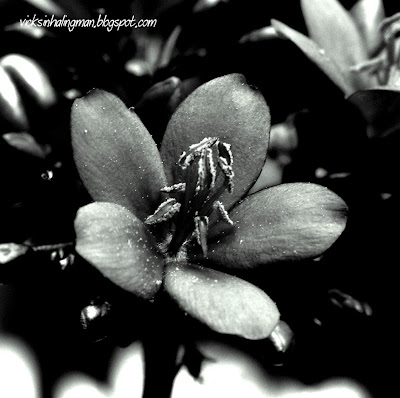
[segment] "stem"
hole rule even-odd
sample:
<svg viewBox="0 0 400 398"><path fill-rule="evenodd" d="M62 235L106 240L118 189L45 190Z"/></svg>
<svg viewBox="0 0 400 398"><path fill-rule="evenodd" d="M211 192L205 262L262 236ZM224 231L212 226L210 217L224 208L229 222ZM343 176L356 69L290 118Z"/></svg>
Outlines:
<svg viewBox="0 0 400 398"><path fill-rule="evenodd" d="M149 323L149 328L144 339L145 373L144 388L142 398L169 398L171 395L173 384L177 369L176 362L178 349L181 342L181 335L178 324L175 304L166 295L160 298L160 304Z"/></svg>
<svg viewBox="0 0 400 398"><path fill-rule="evenodd" d="M176 358L179 345L177 341L166 340L163 336L159 335L156 338L145 340L144 348L145 360L145 375L143 395L142 398L169 398L171 395L174 379L176 375Z"/></svg>
<svg viewBox="0 0 400 398"><path fill-rule="evenodd" d="M43 252L48 251L48 252L56 250L63 249L68 247L72 247L74 244L74 242L67 242L65 243L54 244L35 246L27 246L30 248L35 252L37 251L41 251Z"/></svg>

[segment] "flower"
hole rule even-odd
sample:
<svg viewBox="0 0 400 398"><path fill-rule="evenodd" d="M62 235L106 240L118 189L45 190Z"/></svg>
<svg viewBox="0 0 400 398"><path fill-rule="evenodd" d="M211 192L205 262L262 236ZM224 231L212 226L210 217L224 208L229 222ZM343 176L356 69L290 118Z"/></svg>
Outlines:
<svg viewBox="0 0 400 398"><path fill-rule="evenodd" d="M347 11L337 0L316 1L312 0L302 0L301 4L304 17L311 39L285 25L281 22L273 20L272 25L280 35L291 40L314 62L320 67L345 94L349 95L361 89L380 88L399 90L398 42L395 38L399 28L400 13L384 19L383 3L379 0L361 0L357 2L351 11ZM384 51L378 52L382 46Z"/></svg>
<svg viewBox="0 0 400 398"><path fill-rule="evenodd" d="M385 19L382 0L359 0L349 12L336 0L301 0L303 14L309 32L310 38L279 21L273 19L271 23L276 32L282 37L290 40L336 84L343 92L348 100L359 108L365 119L370 124L368 136L385 135L399 128L398 112L398 101L400 89L400 40L396 37L400 28L400 12Z"/></svg>
<svg viewBox="0 0 400 398"><path fill-rule="evenodd" d="M278 323L279 312L275 304L263 290L248 282L233 275L237 270L254 268L274 263L317 257L335 242L346 225L346 206L342 199L324 187L306 183L283 184L245 196L257 179L264 165L268 144L270 119L268 107L260 92L248 85L242 75L234 74L214 79L196 89L175 111L166 129L160 152L139 118L115 96L96 89L74 103L71 118L74 158L82 181L95 202L79 209L75 221L77 252L115 284L139 297L152 300L161 287L189 314L218 332L237 335L250 339L267 338Z"/></svg>

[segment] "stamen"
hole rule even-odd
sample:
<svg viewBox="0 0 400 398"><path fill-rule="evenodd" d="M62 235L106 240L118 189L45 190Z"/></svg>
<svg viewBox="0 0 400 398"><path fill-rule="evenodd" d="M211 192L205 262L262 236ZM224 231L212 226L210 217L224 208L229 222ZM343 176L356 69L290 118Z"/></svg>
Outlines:
<svg viewBox="0 0 400 398"><path fill-rule="evenodd" d="M233 181L234 173L232 167L228 165L225 158L219 158L218 161L219 161L219 165L225 175L228 188L229 192L231 193L233 189Z"/></svg>
<svg viewBox="0 0 400 398"><path fill-rule="evenodd" d="M173 236L173 232L169 232L162 241L157 244L157 249L158 247L159 252L164 254L168 252L167 251Z"/></svg>
<svg viewBox="0 0 400 398"><path fill-rule="evenodd" d="M178 252L173 255L167 255L165 258L165 264L170 264L168 265L175 264L186 263L187 261L187 249L186 245L182 245L179 250Z"/></svg>
<svg viewBox="0 0 400 398"><path fill-rule="evenodd" d="M153 214L146 218L145 223L146 224L150 225L163 222L168 220L172 218L174 214L178 213L181 207L181 203L177 202L175 198L169 198L160 205Z"/></svg>
<svg viewBox="0 0 400 398"><path fill-rule="evenodd" d="M215 182L216 176L216 169L212 158L213 154L211 148L206 148L202 150L201 156L199 160L198 167L198 176L196 188L196 194L200 191L204 191L213 188Z"/></svg>
<svg viewBox="0 0 400 398"><path fill-rule="evenodd" d="M216 167L214 163L213 156L213 154L211 150L207 151L207 163L209 171L210 171L211 177L210 189L214 188L215 184L216 177L217 173Z"/></svg>
<svg viewBox="0 0 400 398"><path fill-rule="evenodd" d="M186 188L186 183L178 183L171 186L166 186L161 189L161 192L168 193L177 193L184 192Z"/></svg>
<svg viewBox="0 0 400 398"><path fill-rule="evenodd" d="M384 59L381 57L376 57L361 63L354 65L350 67L350 71L354 73L360 73L364 72L375 73L384 65Z"/></svg>
<svg viewBox="0 0 400 398"><path fill-rule="evenodd" d="M234 174L232 166L233 160L231 145L220 141L215 137L207 137L200 142L190 146L188 152L183 152L178 162L180 167L185 170L184 183L163 187L162 192L167 193L185 192L176 199L170 198L150 217L146 220L146 224L169 220L176 212L180 211L170 224L172 237L168 237L168 247L166 248L167 243L163 242L160 248L168 256L175 259L180 251L195 238L202 249L203 255L207 257L207 232L210 214L215 210L219 213L219 217L230 225L233 223L223 205L218 199L225 190L232 191ZM216 188L217 177L219 172L218 168L222 170L223 176L221 183ZM218 158L216 163L214 157Z"/></svg>
<svg viewBox="0 0 400 398"><path fill-rule="evenodd" d="M396 49L395 40L396 36L400 31L400 13L397 13L383 20L380 26L380 30L382 33L384 42L385 42L387 50L388 58L389 65L393 65L396 61Z"/></svg>
<svg viewBox="0 0 400 398"><path fill-rule="evenodd" d="M207 244L207 233L209 220L207 216L200 216L196 215L194 219L195 225L195 236L198 243L201 246L204 257L207 257L207 253L208 249Z"/></svg>
<svg viewBox="0 0 400 398"><path fill-rule="evenodd" d="M233 189L233 180L234 174L232 166L233 160L233 155L231 149L231 145L223 142L219 142L217 147L218 149L218 162L221 169L225 175L228 188L229 192L231 193Z"/></svg>
<svg viewBox="0 0 400 398"><path fill-rule="evenodd" d="M200 142L189 147L189 152L187 153L184 151L180 157L178 161L178 164L183 168L181 169L185 169L191 164L192 164L195 159L200 156L204 148L209 148L215 144L218 140L218 138L214 137L208 137L206 138L205 138Z"/></svg>
<svg viewBox="0 0 400 398"><path fill-rule="evenodd" d="M400 22L400 12L397 13L384 19L381 23L379 27L379 29L382 33L389 28L394 24L398 22Z"/></svg>
<svg viewBox="0 0 400 398"><path fill-rule="evenodd" d="M231 144L228 144L223 142L219 142L217 147L218 149L218 153L219 157L222 157L226 159L228 164L231 165L232 165L233 161L233 155L231 149Z"/></svg>
<svg viewBox="0 0 400 398"><path fill-rule="evenodd" d="M218 213L222 220L223 220L229 224L229 225L233 225L234 224L230 217L229 217L228 213L224 207L224 205L219 201L215 201L213 205L213 207Z"/></svg>

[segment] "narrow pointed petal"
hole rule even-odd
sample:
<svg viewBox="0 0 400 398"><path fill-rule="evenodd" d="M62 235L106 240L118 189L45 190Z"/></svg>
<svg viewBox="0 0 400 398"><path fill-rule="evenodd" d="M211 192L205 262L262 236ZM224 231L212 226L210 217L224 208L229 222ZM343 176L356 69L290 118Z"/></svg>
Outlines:
<svg viewBox="0 0 400 398"><path fill-rule="evenodd" d="M120 287L140 297L148 299L153 297L161 285L163 269L163 257L157 253L154 240L142 222L124 207L115 204L103 202L95 202L79 209L75 221L75 229L77 237L76 250L81 256L94 266L107 278Z"/></svg>
<svg viewBox="0 0 400 398"><path fill-rule="evenodd" d="M248 43L264 41L278 38L279 37L275 29L271 26L265 26L265 27L258 29L246 34L239 39L239 43L244 44L244 43Z"/></svg>
<svg viewBox="0 0 400 398"><path fill-rule="evenodd" d="M225 226L216 225L210 235L213 239L209 243L208 260L220 266L240 268L251 268L279 261L287 261L318 257L334 243L345 228L347 207L343 200L331 191L319 185L308 183L294 183L280 185L266 189L249 196L229 213L235 227L223 233L219 230Z"/></svg>
<svg viewBox="0 0 400 398"><path fill-rule="evenodd" d="M269 109L261 93L247 84L243 76L238 74L231 74L212 80L196 89L178 108L170 120L161 148L161 153L166 169L167 177L171 183L182 182L183 176L181 168L175 165L183 151L207 137L217 137L221 141L231 145L233 156L233 168L235 175L233 193L224 192L220 198L227 210L244 195L258 178L265 160L269 138L270 120ZM218 178L214 189L217 190L223 182L224 178Z"/></svg>
<svg viewBox="0 0 400 398"><path fill-rule="evenodd" d="M136 114L127 109L123 102L112 94L99 90L94 90L84 97L75 101L71 113L72 141L75 161L82 181L94 200L99 201L106 201L120 204L134 212L136 216L143 220L152 213L161 202L160 189L166 185L166 181L159 153L155 144L148 132Z"/></svg>
<svg viewBox="0 0 400 398"><path fill-rule="evenodd" d="M359 64L367 59L367 53L363 38L349 12L342 6L338 0L301 0L301 6L310 37L333 58L343 72L349 74L348 68L353 65ZM354 75L350 77L354 88L357 89L365 88L361 76Z"/></svg>
<svg viewBox="0 0 400 398"><path fill-rule="evenodd" d="M343 91L345 95L351 94L354 90L349 75L341 70L334 60L327 55L324 49L320 48L315 42L304 35L281 22L276 20L271 20L271 23L281 37L285 38L291 41L313 62Z"/></svg>
<svg viewBox="0 0 400 398"><path fill-rule="evenodd" d="M268 337L278 323L280 315L275 303L259 288L239 278L211 269L189 264L180 265L171 265L166 269L165 286L170 295L176 300L182 309L214 330L220 333L237 335L249 339L262 339Z"/></svg>
<svg viewBox="0 0 400 398"><path fill-rule="evenodd" d="M382 43L382 39L379 27L384 18L385 14L382 0L360 0L351 8L350 12L358 28L361 33L369 55L373 56Z"/></svg>

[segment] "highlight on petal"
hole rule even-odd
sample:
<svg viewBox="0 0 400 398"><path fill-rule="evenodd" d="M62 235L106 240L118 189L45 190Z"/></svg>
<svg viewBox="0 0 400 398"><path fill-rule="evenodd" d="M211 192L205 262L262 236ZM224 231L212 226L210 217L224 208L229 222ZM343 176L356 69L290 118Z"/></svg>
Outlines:
<svg viewBox="0 0 400 398"><path fill-rule="evenodd" d="M0 64L20 86L24 90L43 108L47 108L55 104L56 100L56 92L51 84L46 72L44 70L35 60L20 54L10 54L0 59Z"/></svg>
<svg viewBox="0 0 400 398"><path fill-rule="evenodd" d="M185 99L173 115L168 125L161 148L161 155L164 162L169 183L184 182L182 169L175 165L184 150L208 137L216 137L225 143L230 144L233 155L233 168L235 175L233 193L225 192L221 195L220 199L228 209L244 195L254 183L259 176L265 160L268 145L270 124L270 116L269 109L261 93L247 84L245 78L238 74L231 74L214 79L197 88L194 92ZM216 182L215 191L224 183L222 176Z"/></svg>
<svg viewBox="0 0 400 398"><path fill-rule="evenodd" d="M239 278L214 270L190 264L177 265L172 263L166 268L165 288L178 303L182 309L214 330L220 333L237 335L249 339L262 339L268 337L275 327L279 320L279 312L274 302L259 288Z"/></svg>
<svg viewBox="0 0 400 398"><path fill-rule="evenodd" d="M301 0L301 6L310 37L333 58L343 73L350 74L349 67L360 63L367 59L367 53L363 38L349 12L342 6L338 0ZM362 76L356 75L348 75L352 83L354 90L364 88L366 83L362 81Z"/></svg>
<svg viewBox="0 0 400 398"><path fill-rule="evenodd" d="M76 251L85 259L94 266L107 278L120 287L140 297L148 299L153 297L161 285L163 269L163 257L157 252L154 240L142 222L124 207L112 203L94 202L79 209L75 220L76 242Z"/></svg>
<svg viewBox="0 0 400 398"><path fill-rule="evenodd" d="M14 83L4 68L0 64L0 116L9 122L13 126L14 130L22 131L27 130L29 126L26 114L22 102L21 98L16 88Z"/></svg>
<svg viewBox="0 0 400 398"><path fill-rule="evenodd" d="M74 102L71 115L72 141L75 161L82 181L94 200L114 202L124 206L133 212L142 220L152 213L161 201L160 189L166 185L166 181L159 153L153 140L137 115L130 111L119 98L110 93L100 90L93 90L86 96Z"/></svg>
<svg viewBox="0 0 400 398"><path fill-rule="evenodd" d="M364 40L364 43L367 49L369 57L375 54L382 42L382 36L379 27L384 18L385 14L382 0L358 0L351 9L350 12Z"/></svg>
<svg viewBox="0 0 400 398"><path fill-rule="evenodd" d="M249 196L230 212L230 216L234 223L234 228L226 232L217 224L209 234L214 238L209 244L208 260L220 266L243 268L249 268L266 265L271 262L297 260L318 257L334 243L345 228L347 207L343 200L327 188L312 183L291 183L268 188Z"/></svg>
<svg viewBox="0 0 400 398"><path fill-rule="evenodd" d="M345 95L349 95L354 91L349 75L343 72L336 63L336 62L327 55L324 49L320 48L314 41L308 38L308 37L279 21L272 19L271 23L281 37L285 38L290 40L313 62L343 91Z"/></svg>

